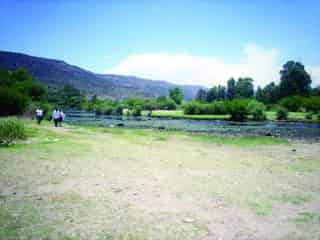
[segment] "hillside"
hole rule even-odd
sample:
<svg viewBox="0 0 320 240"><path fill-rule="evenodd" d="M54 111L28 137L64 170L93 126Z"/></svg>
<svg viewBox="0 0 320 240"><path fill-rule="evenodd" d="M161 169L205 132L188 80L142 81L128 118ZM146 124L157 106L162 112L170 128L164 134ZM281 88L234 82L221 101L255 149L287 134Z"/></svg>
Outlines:
<svg viewBox="0 0 320 240"><path fill-rule="evenodd" d="M83 91L89 94L96 94L99 96L115 99L122 99L130 97L156 97L162 95L167 95L169 89L177 86L184 90L185 99L189 99L193 98L198 90L202 86L184 85L177 85L164 81L157 81L148 79L144 79L132 76L127 76L107 74L98 74L67 63L63 61L31 56L25 54L2 51L0 51L0 68L14 70L20 67L27 69L32 76L38 80L45 83L50 86L60 87L66 84L70 84Z"/></svg>

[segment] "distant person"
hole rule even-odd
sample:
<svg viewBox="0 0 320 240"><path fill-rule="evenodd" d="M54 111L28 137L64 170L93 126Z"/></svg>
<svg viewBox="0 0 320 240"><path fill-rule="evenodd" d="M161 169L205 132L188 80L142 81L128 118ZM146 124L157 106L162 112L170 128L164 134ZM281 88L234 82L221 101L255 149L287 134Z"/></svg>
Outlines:
<svg viewBox="0 0 320 240"><path fill-rule="evenodd" d="M65 114L64 113L60 108L59 113L59 122L58 123L61 128L62 126L62 122L63 122L65 118Z"/></svg>
<svg viewBox="0 0 320 240"><path fill-rule="evenodd" d="M43 110L41 108L37 108L35 112L36 116L37 123L40 125L42 120L43 120Z"/></svg>
<svg viewBox="0 0 320 240"><path fill-rule="evenodd" d="M54 122L54 126L57 127L58 127L58 125L60 117L60 113L57 108L55 108L52 114L52 118Z"/></svg>

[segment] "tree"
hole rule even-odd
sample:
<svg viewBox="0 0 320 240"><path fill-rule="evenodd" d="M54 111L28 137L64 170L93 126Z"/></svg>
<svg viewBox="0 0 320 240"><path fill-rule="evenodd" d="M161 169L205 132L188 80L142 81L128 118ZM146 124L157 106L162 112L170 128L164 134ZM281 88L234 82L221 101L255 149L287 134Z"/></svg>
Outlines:
<svg viewBox="0 0 320 240"><path fill-rule="evenodd" d="M173 101L177 104L181 104L182 100L184 96L182 90L179 88L173 88L169 90L169 95L172 100L175 100Z"/></svg>
<svg viewBox="0 0 320 240"><path fill-rule="evenodd" d="M249 98L253 97L254 94L253 79L248 77L246 78L239 78L237 82L236 81L235 97L238 98Z"/></svg>
<svg viewBox="0 0 320 240"><path fill-rule="evenodd" d="M279 99L280 98L279 93L279 86L278 86L273 82L271 82L271 83L267 85L262 89L259 86L256 93L256 98L257 100L267 104L272 103L276 103Z"/></svg>
<svg viewBox="0 0 320 240"><path fill-rule="evenodd" d="M311 95L314 96L320 96L320 86L318 86L314 88L311 90Z"/></svg>
<svg viewBox="0 0 320 240"><path fill-rule="evenodd" d="M233 99L235 95L235 91L236 81L232 78L230 79L229 79L227 83L227 87L226 98L230 100L232 100Z"/></svg>
<svg viewBox="0 0 320 240"><path fill-rule="evenodd" d="M258 87L255 95L257 100L261 102L264 102L264 94L262 89L259 85Z"/></svg>
<svg viewBox="0 0 320 240"><path fill-rule="evenodd" d="M283 65L283 69L280 72L281 77L280 80L280 93L281 97L283 97L293 95L307 95L310 93L311 87L311 78L309 74L305 71L304 65L299 62L291 61L289 61Z"/></svg>
<svg viewBox="0 0 320 240"><path fill-rule="evenodd" d="M202 89L199 89L196 95L195 99L201 102L206 102L207 98L207 91L201 88Z"/></svg>
<svg viewBox="0 0 320 240"><path fill-rule="evenodd" d="M217 100L224 100L226 96L226 88L224 86L220 85L218 85L217 92Z"/></svg>
<svg viewBox="0 0 320 240"><path fill-rule="evenodd" d="M218 99L218 90L216 86L215 86L211 88L210 88L207 93L207 102L212 102Z"/></svg>

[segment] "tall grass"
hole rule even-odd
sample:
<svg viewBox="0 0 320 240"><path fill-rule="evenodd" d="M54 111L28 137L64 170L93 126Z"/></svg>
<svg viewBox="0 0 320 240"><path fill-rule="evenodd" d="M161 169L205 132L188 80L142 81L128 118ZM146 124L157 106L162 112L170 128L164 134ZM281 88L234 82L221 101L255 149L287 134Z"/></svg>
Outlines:
<svg viewBox="0 0 320 240"><path fill-rule="evenodd" d="M27 138L26 137L26 133L24 125L21 121L16 118L4 118L0 119L0 144L3 145L8 145L13 143L14 141Z"/></svg>

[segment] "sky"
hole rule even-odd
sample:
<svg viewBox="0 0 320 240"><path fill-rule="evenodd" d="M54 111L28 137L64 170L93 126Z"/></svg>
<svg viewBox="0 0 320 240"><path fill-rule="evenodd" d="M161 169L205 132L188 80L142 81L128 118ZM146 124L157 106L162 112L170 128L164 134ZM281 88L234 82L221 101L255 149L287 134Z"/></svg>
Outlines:
<svg viewBox="0 0 320 240"><path fill-rule="evenodd" d="M272 81L279 82L279 72L283 64L289 60L301 61L311 75L314 86L320 85L320 0L271 0L267 1L257 0L193 0L176 1L146 0L114 0L53 0L49 1L37 0L0 0L0 50L19 52L41 57L60 59L94 72L130 75L158 80L165 80L180 84L195 84L209 87L218 84L225 84L230 77L252 77L256 86L263 86Z"/></svg>

